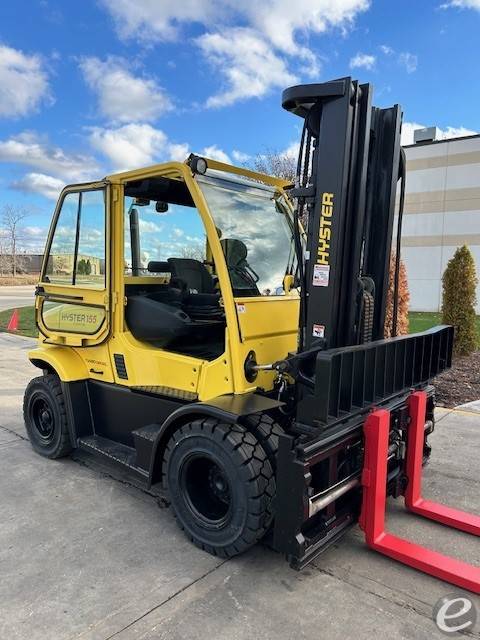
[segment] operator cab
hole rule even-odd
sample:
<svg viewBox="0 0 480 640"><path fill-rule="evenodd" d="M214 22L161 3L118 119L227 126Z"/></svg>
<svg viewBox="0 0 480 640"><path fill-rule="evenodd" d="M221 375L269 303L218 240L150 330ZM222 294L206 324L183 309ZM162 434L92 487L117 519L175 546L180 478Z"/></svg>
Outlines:
<svg viewBox="0 0 480 640"><path fill-rule="evenodd" d="M287 203L274 187L218 172L195 176L215 226L208 236L202 219L186 183L180 177L154 176L126 182L124 187L125 237L125 295L126 299L125 322L132 335L138 340L159 348L207 360L214 360L225 351L226 320L221 287L228 286L235 300L283 295L282 283L286 273L294 273L296 261L293 243L292 224ZM228 274L228 282L220 282L212 250L212 243L221 248L220 255ZM272 216L276 222L272 225L265 224Z"/></svg>
<svg viewBox="0 0 480 640"><path fill-rule="evenodd" d="M158 347L210 360L224 352L225 315L221 303L215 269L201 219L186 185L180 180L163 177L153 177L126 183L125 190L125 292L127 300L125 319L128 327L135 338Z"/></svg>

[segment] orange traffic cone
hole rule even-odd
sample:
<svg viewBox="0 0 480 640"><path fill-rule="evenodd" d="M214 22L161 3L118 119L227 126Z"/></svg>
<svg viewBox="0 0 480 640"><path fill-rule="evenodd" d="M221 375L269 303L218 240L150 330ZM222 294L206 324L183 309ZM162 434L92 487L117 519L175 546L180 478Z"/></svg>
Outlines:
<svg viewBox="0 0 480 640"><path fill-rule="evenodd" d="M12 314L8 324L7 326L7 330L10 331L17 331L18 329L19 317L18 309L15 309Z"/></svg>

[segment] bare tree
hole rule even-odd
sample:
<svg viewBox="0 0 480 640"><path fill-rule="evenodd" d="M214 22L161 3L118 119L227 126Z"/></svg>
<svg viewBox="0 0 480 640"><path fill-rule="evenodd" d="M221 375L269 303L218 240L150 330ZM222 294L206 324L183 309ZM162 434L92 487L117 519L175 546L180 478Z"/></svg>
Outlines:
<svg viewBox="0 0 480 640"><path fill-rule="evenodd" d="M8 248L9 253L11 257L11 267L13 277L17 275L18 260L17 255L18 242L21 229L21 224L27 215L26 209L9 205L4 205L1 216L1 234Z"/></svg>
<svg viewBox="0 0 480 640"><path fill-rule="evenodd" d="M296 175L297 159L293 154L287 153L282 153L276 150L270 149L266 149L265 153L257 154L253 162L253 167L256 171L290 181L294 181Z"/></svg>
<svg viewBox="0 0 480 640"><path fill-rule="evenodd" d="M205 258L205 249L200 245L196 245L192 244L181 247L180 252L180 257L185 258L193 259L199 261L203 261Z"/></svg>
<svg viewBox="0 0 480 640"><path fill-rule="evenodd" d="M6 235L3 229L0 228L0 274L4 275L7 274L11 274L11 257L9 253L9 249L7 248Z"/></svg>

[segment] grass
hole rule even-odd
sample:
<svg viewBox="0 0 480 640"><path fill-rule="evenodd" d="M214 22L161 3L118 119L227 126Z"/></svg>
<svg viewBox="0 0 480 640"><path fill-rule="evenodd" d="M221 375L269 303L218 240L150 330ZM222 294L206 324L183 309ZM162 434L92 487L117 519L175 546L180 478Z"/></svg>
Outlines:
<svg viewBox="0 0 480 640"><path fill-rule="evenodd" d="M38 333L35 323L35 319L34 306L28 306L18 308L19 317L18 331L10 333L14 334L18 334L30 337L37 337ZM0 331L7 332L7 326L14 310L10 309L8 310L0 311Z"/></svg>
<svg viewBox="0 0 480 640"><path fill-rule="evenodd" d="M442 324L442 318L440 313L430 312L409 312L409 329L410 333L415 333L424 331L434 326ZM476 322L477 332L480 336L480 316L476 316Z"/></svg>

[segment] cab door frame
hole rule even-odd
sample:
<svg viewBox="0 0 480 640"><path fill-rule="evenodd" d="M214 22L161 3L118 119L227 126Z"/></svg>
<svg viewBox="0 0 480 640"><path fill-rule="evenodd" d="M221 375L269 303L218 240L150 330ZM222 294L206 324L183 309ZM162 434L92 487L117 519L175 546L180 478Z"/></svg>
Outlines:
<svg viewBox="0 0 480 640"><path fill-rule="evenodd" d="M47 344L52 344L74 346L94 346L102 343L108 338L111 327L111 309L112 305L111 286L111 216L112 188L108 180L70 185L63 189L57 203L48 234L39 282L35 292L35 312L37 328ZM73 284L76 264L72 266L72 282L63 284L49 282L46 272L50 257L50 253L59 218L65 198L69 193L81 193L104 190L105 198L105 284L104 288L98 288ZM49 328L45 322L43 312L45 302L51 302L65 305L68 315L75 317L88 318L85 314L85 310L92 309L92 318L98 309L103 310L104 317L99 326L92 333L82 330L81 320L79 330L69 327L67 321L64 327ZM78 236L75 243L78 250Z"/></svg>

